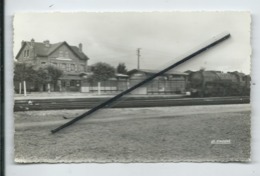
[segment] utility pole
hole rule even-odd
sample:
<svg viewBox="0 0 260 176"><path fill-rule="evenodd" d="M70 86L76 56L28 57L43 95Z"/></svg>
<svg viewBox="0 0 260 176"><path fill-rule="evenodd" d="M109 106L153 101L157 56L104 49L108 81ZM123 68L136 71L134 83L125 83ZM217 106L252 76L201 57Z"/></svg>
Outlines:
<svg viewBox="0 0 260 176"><path fill-rule="evenodd" d="M140 69L140 55L141 57L140 52L141 48L137 48L137 69Z"/></svg>

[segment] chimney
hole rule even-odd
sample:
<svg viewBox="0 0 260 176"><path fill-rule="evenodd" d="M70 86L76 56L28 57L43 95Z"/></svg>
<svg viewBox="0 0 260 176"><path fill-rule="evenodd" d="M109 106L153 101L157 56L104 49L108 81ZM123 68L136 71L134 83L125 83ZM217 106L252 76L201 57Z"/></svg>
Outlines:
<svg viewBox="0 0 260 176"><path fill-rule="evenodd" d="M82 52L82 43L80 43L79 46L79 51Z"/></svg>
<svg viewBox="0 0 260 176"><path fill-rule="evenodd" d="M49 40L46 40L42 42L44 43L46 47L49 47L50 45L50 41Z"/></svg>
<svg viewBox="0 0 260 176"><path fill-rule="evenodd" d="M35 41L32 37L31 42L32 47L33 46Z"/></svg>

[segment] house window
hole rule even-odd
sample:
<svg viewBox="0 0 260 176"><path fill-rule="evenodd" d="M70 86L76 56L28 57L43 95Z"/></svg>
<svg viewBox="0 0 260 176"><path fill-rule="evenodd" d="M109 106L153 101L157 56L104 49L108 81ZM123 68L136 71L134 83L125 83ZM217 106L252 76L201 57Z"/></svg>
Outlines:
<svg viewBox="0 0 260 176"><path fill-rule="evenodd" d="M59 51L59 57L63 57L63 51Z"/></svg>
<svg viewBox="0 0 260 176"><path fill-rule="evenodd" d="M66 67L66 71L70 71L70 64L67 64Z"/></svg>
<svg viewBox="0 0 260 176"><path fill-rule="evenodd" d="M27 50L27 57L29 57L29 50Z"/></svg>
<svg viewBox="0 0 260 176"><path fill-rule="evenodd" d="M69 58L69 52L67 50L65 53L65 57L68 58Z"/></svg>
<svg viewBox="0 0 260 176"><path fill-rule="evenodd" d="M75 71L75 64L71 64L71 71Z"/></svg>
<svg viewBox="0 0 260 176"><path fill-rule="evenodd" d="M28 50L24 50L23 54L24 58L29 57L29 50L27 49Z"/></svg>
<svg viewBox="0 0 260 176"><path fill-rule="evenodd" d="M64 63L61 64L61 69L64 70L66 69L66 64Z"/></svg>

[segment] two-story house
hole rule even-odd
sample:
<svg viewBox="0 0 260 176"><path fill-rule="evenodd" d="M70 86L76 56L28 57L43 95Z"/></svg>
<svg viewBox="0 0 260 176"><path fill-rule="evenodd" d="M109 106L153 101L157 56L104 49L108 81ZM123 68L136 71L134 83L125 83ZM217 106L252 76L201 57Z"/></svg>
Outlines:
<svg viewBox="0 0 260 176"><path fill-rule="evenodd" d="M82 78L88 74L88 62L89 58L85 55L82 49L82 43L77 46L70 46L67 42L51 43L47 40L43 42L35 42L33 38L31 41L22 41L21 48L16 56L16 61L21 62L28 63L33 65L37 68L38 67L42 67L48 65L52 65L59 68L59 69L63 70L64 74L63 75L58 82L61 91L80 91L81 83ZM43 90L47 89L43 86Z"/></svg>

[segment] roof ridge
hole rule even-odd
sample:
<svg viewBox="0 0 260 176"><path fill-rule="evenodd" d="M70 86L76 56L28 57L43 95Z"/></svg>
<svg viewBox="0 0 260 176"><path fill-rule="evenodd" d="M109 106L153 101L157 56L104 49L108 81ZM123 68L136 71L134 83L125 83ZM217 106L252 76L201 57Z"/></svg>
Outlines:
<svg viewBox="0 0 260 176"><path fill-rule="evenodd" d="M51 49L53 50L49 50L48 54L46 55L49 55L63 44L65 42L58 42L60 43L50 44L51 45L58 45L55 47Z"/></svg>

